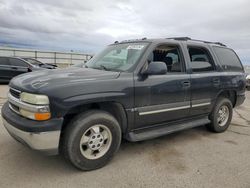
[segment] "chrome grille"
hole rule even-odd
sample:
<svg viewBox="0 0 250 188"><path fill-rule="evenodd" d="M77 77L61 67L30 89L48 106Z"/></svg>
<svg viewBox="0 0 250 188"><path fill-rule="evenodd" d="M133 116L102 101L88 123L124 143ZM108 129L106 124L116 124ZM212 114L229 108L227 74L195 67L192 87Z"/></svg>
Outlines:
<svg viewBox="0 0 250 188"><path fill-rule="evenodd" d="M17 113L18 114L20 114L19 109L19 107L11 103L9 103L9 105L10 109Z"/></svg>
<svg viewBox="0 0 250 188"><path fill-rule="evenodd" d="M17 90L13 88L10 88L9 91L11 95L18 99L20 98L21 91Z"/></svg>

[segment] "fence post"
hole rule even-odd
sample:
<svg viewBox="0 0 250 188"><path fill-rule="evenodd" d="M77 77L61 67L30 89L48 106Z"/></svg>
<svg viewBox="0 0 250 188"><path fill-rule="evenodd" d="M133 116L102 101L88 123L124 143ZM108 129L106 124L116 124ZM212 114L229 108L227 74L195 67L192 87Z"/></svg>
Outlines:
<svg viewBox="0 0 250 188"><path fill-rule="evenodd" d="M54 64L57 65L56 56L56 52L54 52Z"/></svg>
<svg viewBox="0 0 250 188"><path fill-rule="evenodd" d="M70 57L71 59L70 60L72 66L72 54L71 52Z"/></svg>

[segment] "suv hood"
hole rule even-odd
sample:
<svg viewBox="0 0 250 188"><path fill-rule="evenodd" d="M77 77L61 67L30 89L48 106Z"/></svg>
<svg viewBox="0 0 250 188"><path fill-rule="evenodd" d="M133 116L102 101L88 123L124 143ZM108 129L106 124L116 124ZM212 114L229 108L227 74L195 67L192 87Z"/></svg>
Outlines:
<svg viewBox="0 0 250 188"><path fill-rule="evenodd" d="M33 92L37 92L41 91L45 89L51 89L61 87L65 87L70 85L74 85L81 84L87 82L94 82L99 80L103 80L114 79L118 77L120 73L118 72L114 72L95 69L87 68L70 67L72 68L59 69L49 70L37 71L29 73L23 74L12 79L10 83L10 87L13 87L22 91Z"/></svg>

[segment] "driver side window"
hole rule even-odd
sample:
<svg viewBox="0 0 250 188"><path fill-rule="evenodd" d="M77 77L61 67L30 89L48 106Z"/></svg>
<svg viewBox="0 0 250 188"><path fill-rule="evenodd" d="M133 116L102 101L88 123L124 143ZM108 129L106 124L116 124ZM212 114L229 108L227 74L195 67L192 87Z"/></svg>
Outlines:
<svg viewBox="0 0 250 188"><path fill-rule="evenodd" d="M182 62L181 58L180 51L179 47L172 45L163 44L156 47L150 55L148 59L149 61L149 63L153 61L160 61L165 63L167 67L168 71L166 72L171 73L179 73L184 72L183 62Z"/></svg>
<svg viewBox="0 0 250 188"><path fill-rule="evenodd" d="M28 67L28 64L18 59L12 58L9 59L11 65L13 66L24 67Z"/></svg>

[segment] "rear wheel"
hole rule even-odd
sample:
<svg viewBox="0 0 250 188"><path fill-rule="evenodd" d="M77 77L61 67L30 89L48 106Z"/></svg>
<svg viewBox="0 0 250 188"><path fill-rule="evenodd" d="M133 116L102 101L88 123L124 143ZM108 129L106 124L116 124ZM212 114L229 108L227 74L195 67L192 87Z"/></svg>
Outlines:
<svg viewBox="0 0 250 188"><path fill-rule="evenodd" d="M219 98L210 116L211 123L207 125L207 128L211 131L218 133L224 132L229 126L231 122L233 110L233 108L232 104L230 100L226 98Z"/></svg>
<svg viewBox="0 0 250 188"><path fill-rule="evenodd" d="M76 167L82 170L93 170L102 167L108 163L119 148L121 140L121 130L119 124L115 118L110 114L103 111L98 111L96 110L83 113L76 116L66 127L62 142L62 151L67 159Z"/></svg>

